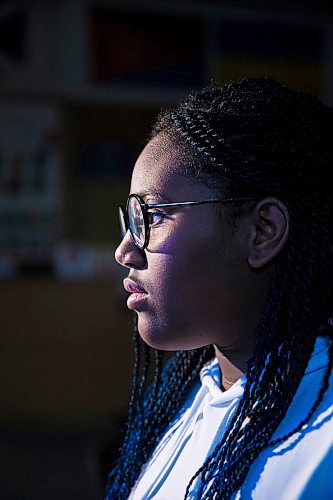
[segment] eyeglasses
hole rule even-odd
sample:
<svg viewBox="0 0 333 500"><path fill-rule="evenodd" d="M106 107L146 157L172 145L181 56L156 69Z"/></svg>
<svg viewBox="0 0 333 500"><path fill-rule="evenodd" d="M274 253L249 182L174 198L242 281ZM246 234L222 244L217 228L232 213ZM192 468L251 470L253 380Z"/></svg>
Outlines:
<svg viewBox="0 0 333 500"><path fill-rule="evenodd" d="M150 226L152 223L154 214L148 211L155 208L190 206L217 203L226 203L234 201L240 201L253 200L253 198L236 198L216 199L201 201L193 201L169 203L147 204L138 194L131 194L128 198L126 206L126 209L119 207L119 218L121 230L121 237L124 237L129 228L134 244L141 250L145 249L149 244Z"/></svg>

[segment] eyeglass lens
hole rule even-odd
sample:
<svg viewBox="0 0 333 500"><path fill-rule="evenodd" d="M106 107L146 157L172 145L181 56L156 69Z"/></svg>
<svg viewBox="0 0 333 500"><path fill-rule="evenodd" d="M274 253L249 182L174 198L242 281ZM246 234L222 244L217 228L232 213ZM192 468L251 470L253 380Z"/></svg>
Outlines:
<svg viewBox="0 0 333 500"><path fill-rule="evenodd" d="M145 240L145 223L143 211L141 205L139 201L136 197L131 197L129 200L127 209L128 211L128 218L129 228L136 244L141 248L144 246Z"/></svg>
<svg viewBox="0 0 333 500"><path fill-rule="evenodd" d="M126 218L124 209L121 207L119 207L119 212L118 210L120 229L120 233L121 239L123 239L127 231L127 229Z"/></svg>

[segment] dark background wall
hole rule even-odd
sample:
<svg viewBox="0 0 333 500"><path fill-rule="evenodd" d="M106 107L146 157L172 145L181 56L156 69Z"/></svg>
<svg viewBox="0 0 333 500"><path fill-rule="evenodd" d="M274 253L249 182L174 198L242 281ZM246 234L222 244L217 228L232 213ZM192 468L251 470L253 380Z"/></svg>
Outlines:
<svg viewBox="0 0 333 500"><path fill-rule="evenodd" d="M0 499L101 499L107 465L117 447L129 397L132 361L131 316L127 311L121 281L124 274L112 260L119 234L116 208L126 200L132 164L148 136L151 125L161 107L175 104L192 89L199 88L213 80L221 83L246 76L272 76L291 86L312 92L333 105L333 5L320 1L224 1L73 1L1 1L0 6L0 295L1 299L0 368Z"/></svg>

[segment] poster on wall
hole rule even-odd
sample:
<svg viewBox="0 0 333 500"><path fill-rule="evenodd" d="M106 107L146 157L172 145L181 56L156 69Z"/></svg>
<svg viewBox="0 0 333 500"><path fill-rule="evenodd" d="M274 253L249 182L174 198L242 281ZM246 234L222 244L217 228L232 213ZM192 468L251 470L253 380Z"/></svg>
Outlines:
<svg viewBox="0 0 333 500"><path fill-rule="evenodd" d="M202 20L198 19L152 13L132 12L123 12L101 7L95 7L91 12L92 44L92 78L95 83L100 84L122 83L148 86L153 85L168 87L189 87L194 88L202 85L205 78L204 49L204 24Z"/></svg>
<svg viewBox="0 0 333 500"><path fill-rule="evenodd" d="M58 238L61 231L60 215L61 211L61 172L62 158L59 138L61 121L59 112L56 108L44 106L33 106L5 103L0 103L0 257L1 261L0 270L14 260L16 265L21 264L42 265L50 260L54 245Z"/></svg>

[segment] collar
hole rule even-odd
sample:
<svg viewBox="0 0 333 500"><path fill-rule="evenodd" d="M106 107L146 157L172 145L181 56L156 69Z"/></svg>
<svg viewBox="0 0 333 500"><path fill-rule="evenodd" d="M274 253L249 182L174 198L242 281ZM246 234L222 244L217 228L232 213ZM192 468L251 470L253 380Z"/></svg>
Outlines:
<svg viewBox="0 0 333 500"><path fill-rule="evenodd" d="M200 372L200 378L202 387L209 391L211 396L210 405L223 405L233 400L237 400L241 398L243 394L246 381L246 374L243 375L231 388L226 391L221 391L221 377L217 357L215 357L205 365ZM328 353L329 339L326 337L317 337L314 349L305 372L305 376L318 370L322 369L327 366L328 358Z"/></svg>

